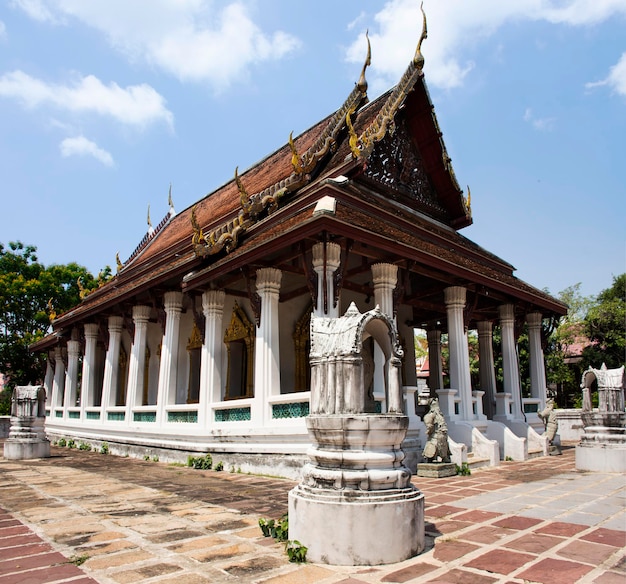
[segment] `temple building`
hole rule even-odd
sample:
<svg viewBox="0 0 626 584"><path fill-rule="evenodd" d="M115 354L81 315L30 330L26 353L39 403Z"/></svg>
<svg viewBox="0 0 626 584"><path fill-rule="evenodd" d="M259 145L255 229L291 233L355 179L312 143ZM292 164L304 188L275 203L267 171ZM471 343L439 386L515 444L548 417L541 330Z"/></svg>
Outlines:
<svg viewBox="0 0 626 584"><path fill-rule="evenodd" d="M304 418L310 411L310 316L340 317L352 303L363 313L377 306L393 320L403 344L402 380L405 411L411 421L404 447L410 466L418 463L424 443L424 426L419 415L413 329L427 329L430 395L437 395L447 422L454 461L481 460L490 465L509 457L517 460L548 452L537 412L545 407L546 385L541 336L543 319L566 314L566 305L515 277L512 266L461 235L460 230L472 223L469 189L465 197L455 177L424 78L420 46L425 34L398 85L371 102L367 97L366 64L357 84L339 109L250 168L180 213L171 210L144 238L110 281L87 295L78 306L54 319L52 333L31 348L47 355L46 387L46 429L51 438L64 436L96 444L106 440L111 451L140 456L146 452L158 452L161 460L185 458L188 454L207 452L231 467L296 477L309 445ZM370 337L366 368L367 412L388 411L382 347ZM531 397L522 397L515 334L525 322L529 329ZM480 351L480 388L471 386L468 331L477 331ZM493 327L501 329L503 386L497 389L494 364ZM449 387L443 385L442 334L447 334Z"/></svg>

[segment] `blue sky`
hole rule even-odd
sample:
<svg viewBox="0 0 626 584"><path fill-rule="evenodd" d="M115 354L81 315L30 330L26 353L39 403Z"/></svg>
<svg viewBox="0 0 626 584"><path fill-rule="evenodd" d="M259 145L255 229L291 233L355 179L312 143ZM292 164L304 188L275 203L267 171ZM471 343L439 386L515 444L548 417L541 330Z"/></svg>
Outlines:
<svg viewBox="0 0 626 584"><path fill-rule="evenodd" d="M367 73L370 99L397 82L413 55L422 26L417 0L321 0L305 3L276 0L9 0L0 4L0 168L1 184L0 243L18 240L36 246L43 264L78 262L96 274L105 264L115 268L116 252L124 261L146 233L148 205L154 226L167 213L169 185L177 212L187 207L257 161L340 106L358 78L366 54L365 29L372 43L372 64ZM626 0L424 0L429 35L422 47L427 82L459 184L470 186L474 224L461 233L514 265L517 277L554 294L580 281L582 294L596 294L626 269Z"/></svg>

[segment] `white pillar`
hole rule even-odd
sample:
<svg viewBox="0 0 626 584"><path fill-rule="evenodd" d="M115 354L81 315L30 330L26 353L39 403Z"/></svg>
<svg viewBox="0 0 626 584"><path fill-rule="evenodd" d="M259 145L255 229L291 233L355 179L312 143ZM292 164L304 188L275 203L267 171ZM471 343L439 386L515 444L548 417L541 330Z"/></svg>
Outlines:
<svg viewBox="0 0 626 584"><path fill-rule="evenodd" d="M134 325L134 334L129 363L128 386L126 405L126 414L125 419L127 423L131 423L133 416L133 408L142 404L143 389L144 383L148 324L151 311L151 307L146 305L135 305L132 310L132 314Z"/></svg>
<svg viewBox="0 0 626 584"><path fill-rule="evenodd" d="M264 268L257 270L256 289L261 298L261 310L260 323L256 330L255 350L254 395L257 419L263 427L267 423L266 417L269 410L267 406L267 397L280 394L280 365L279 342L279 315L278 311L280 286L282 277L281 271L274 268Z"/></svg>
<svg viewBox="0 0 626 584"><path fill-rule="evenodd" d="M495 402L496 384L495 369L493 347L493 325L491 321L478 321L478 328L479 350L479 372L481 389L484 393L483 403L484 411L488 419L492 419L495 414Z"/></svg>
<svg viewBox="0 0 626 584"><path fill-rule="evenodd" d="M466 288L458 286L444 289L444 297L447 310L448 331L450 389L458 389L458 394L461 400L460 409L460 419L465 420L475 419L472 407L472 393L469 360L469 351L463 313L466 301Z"/></svg>
<svg viewBox="0 0 626 584"><path fill-rule="evenodd" d="M544 356L541 340L542 313L538 312L531 312L527 316L529 343L530 371L531 393L532 397L541 400L538 411L543 411L546 403L546 378Z"/></svg>
<svg viewBox="0 0 626 584"><path fill-rule="evenodd" d="M444 388L443 383L443 368L442 359L441 330L437 329L429 329L427 331L429 370L429 374L428 383L431 397L437 397L436 391Z"/></svg>
<svg viewBox="0 0 626 584"><path fill-rule="evenodd" d="M54 357L54 352L50 351L47 356L46 365L46 371L44 381L44 386L46 393L46 404L48 407L51 405L53 385L54 381L54 368L52 364Z"/></svg>
<svg viewBox="0 0 626 584"><path fill-rule="evenodd" d="M65 377L65 366L63 360L63 349L58 346L54 350L55 368L51 401L51 417L55 419L56 415L54 409L61 406L64 393Z"/></svg>
<svg viewBox="0 0 626 584"><path fill-rule="evenodd" d="M81 392L81 419L85 420L85 407L94 407L95 399L96 364L97 352L98 325L93 323L84 324L85 348L82 369Z"/></svg>
<svg viewBox="0 0 626 584"><path fill-rule="evenodd" d="M517 349L515 340L514 327L515 322L514 307L511 303L499 306L499 311L502 341L503 377L504 392L511 394L512 406L512 413L513 419L523 420L521 397L521 390Z"/></svg>
<svg viewBox="0 0 626 584"><path fill-rule="evenodd" d="M313 309L313 315L318 316L336 318L339 316L339 299L335 307L334 300L335 289L334 282L334 274L340 265L341 246L337 244L330 242L325 243L321 242L313 245L312 252L312 261L313 267L318 276L317 291L317 302ZM323 309L326 303L326 311Z"/></svg>
<svg viewBox="0 0 626 584"><path fill-rule="evenodd" d="M385 263L378 263L371 266L373 279L374 295L375 305L379 306L382 312L395 322L393 300L393 292L397 283L397 273L398 269L396 265ZM388 389L385 377L385 357L383 352L379 345L375 342L374 347L374 395L377 401L382 397L385 401L382 411L387 411L390 406L387 395Z"/></svg>
<svg viewBox="0 0 626 584"><path fill-rule="evenodd" d="M201 356L201 364L199 406L199 423L201 427L206 427L211 425L210 408L211 404L222 401L222 366L223 334L222 327L225 292L221 290L207 290L202 295L202 306L205 319L205 333Z"/></svg>
<svg viewBox="0 0 626 584"><path fill-rule="evenodd" d="M66 375L64 393L64 417L67 417L67 409L76 406L78 378L78 362L80 354L80 341L72 340L67 341L67 347L68 365Z"/></svg>
<svg viewBox="0 0 626 584"><path fill-rule="evenodd" d="M181 292L175 291L169 291L164 294L164 306L166 314L165 332L162 340L157 396L157 423L163 425L167 422L166 405L175 403L177 380L177 365L179 349L180 324L183 296Z"/></svg>
<svg viewBox="0 0 626 584"><path fill-rule="evenodd" d="M106 423L107 419L107 408L115 405L118 384L119 372L119 361L123 320L122 316L110 316L108 319L108 328L109 338L105 361L103 381L103 389L101 407L101 421Z"/></svg>

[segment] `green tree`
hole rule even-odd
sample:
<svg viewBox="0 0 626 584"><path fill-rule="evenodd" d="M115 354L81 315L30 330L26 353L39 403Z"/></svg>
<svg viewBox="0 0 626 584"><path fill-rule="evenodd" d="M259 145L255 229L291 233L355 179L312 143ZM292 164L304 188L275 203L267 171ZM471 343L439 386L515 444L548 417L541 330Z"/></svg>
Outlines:
<svg viewBox="0 0 626 584"><path fill-rule="evenodd" d="M18 242L9 242L7 247L0 243L0 370L8 379L7 387L10 392L15 385L34 383L41 377L42 364L27 350L30 344L42 338L50 330L51 316L64 312L78 304L85 292L98 287L99 283L86 268L74 263L46 267L38 261L35 247ZM101 273L101 279L105 279L110 272L110 268Z"/></svg>
<svg viewBox="0 0 626 584"><path fill-rule="evenodd" d="M591 366L597 368L604 362L608 368L617 368L625 364L626 342L626 273L614 278L612 286L600 292L594 305L590 307L583 321L584 331L591 343L583 351L582 366L583 370Z"/></svg>

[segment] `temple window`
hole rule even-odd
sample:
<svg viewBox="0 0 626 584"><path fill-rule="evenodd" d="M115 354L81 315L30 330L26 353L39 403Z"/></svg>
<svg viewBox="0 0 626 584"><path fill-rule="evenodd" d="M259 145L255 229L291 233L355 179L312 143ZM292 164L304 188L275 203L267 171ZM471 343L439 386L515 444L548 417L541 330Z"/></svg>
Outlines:
<svg viewBox="0 0 626 584"><path fill-rule="evenodd" d="M229 326L225 331L224 342L227 348L228 360L225 400L249 397L254 397L254 353L255 331L254 325L249 319L241 307L235 302Z"/></svg>
<svg viewBox="0 0 626 584"><path fill-rule="evenodd" d="M199 403L200 381L201 349L203 344L202 339L202 335L195 321L193 327L187 346L189 369L187 396L187 404Z"/></svg>
<svg viewBox="0 0 626 584"><path fill-rule="evenodd" d="M310 367L309 363L310 343L310 322L312 311L312 306L309 307L300 318L296 324L293 336L295 351L295 369L294 392L308 391L310 388Z"/></svg>

